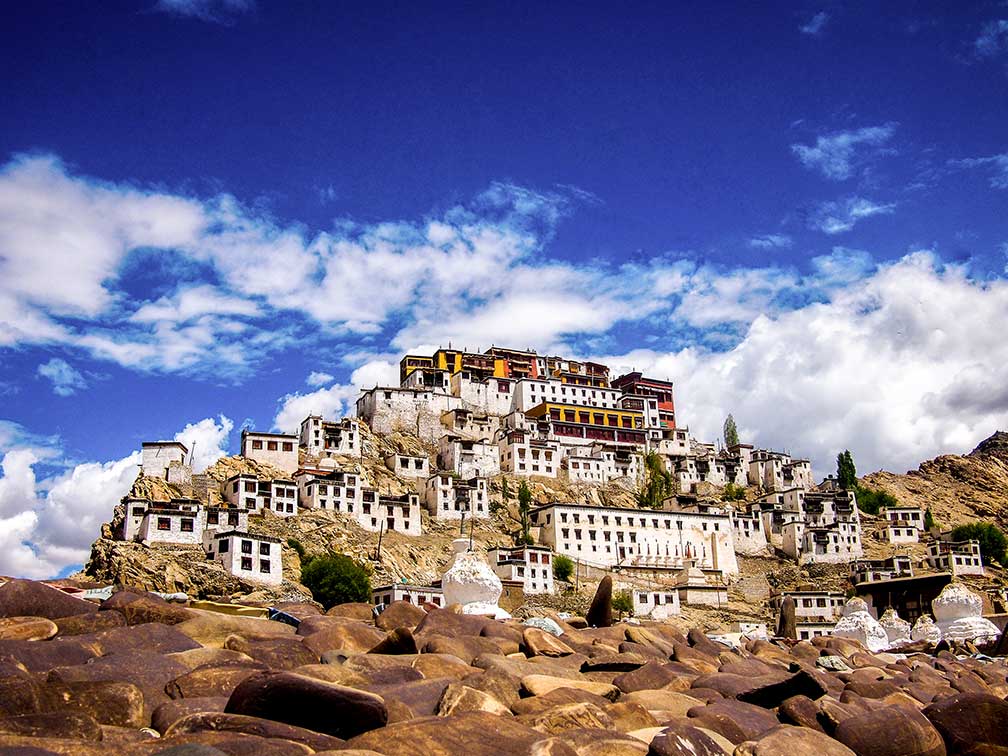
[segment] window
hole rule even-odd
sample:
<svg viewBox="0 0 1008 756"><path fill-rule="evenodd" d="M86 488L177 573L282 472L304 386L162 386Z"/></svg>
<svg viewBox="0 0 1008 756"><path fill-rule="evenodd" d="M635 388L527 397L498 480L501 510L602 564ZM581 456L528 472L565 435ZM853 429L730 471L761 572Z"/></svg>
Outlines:
<svg viewBox="0 0 1008 756"><path fill-rule="evenodd" d="M241 540L241 552L244 554L252 554L252 541L248 540Z"/></svg>
<svg viewBox="0 0 1008 756"><path fill-rule="evenodd" d="M136 506L132 508L132 513L134 517L142 517L146 509L142 506Z"/></svg>
<svg viewBox="0 0 1008 756"><path fill-rule="evenodd" d="M237 525L239 521L239 517L237 512L229 512L228 515L228 525Z"/></svg>
<svg viewBox="0 0 1008 756"><path fill-rule="evenodd" d="M260 440L252 440L252 450L263 450L263 442Z"/></svg>
<svg viewBox="0 0 1008 756"><path fill-rule="evenodd" d="M192 518L181 518L180 528L181 532L193 532L194 528L194 522Z"/></svg>
<svg viewBox="0 0 1008 756"><path fill-rule="evenodd" d="M157 520L157 530L161 531L165 531L170 530L170 519L167 517L158 517Z"/></svg>
<svg viewBox="0 0 1008 756"><path fill-rule="evenodd" d="M252 571L252 557L241 557L241 570L246 571Z"/></svg>
<svg viewBox="0 0 1008 756"><path fill-rule="evenodd" d="M218 541L218 552L223 554L229 552L229 541L225 540Z"/></svg>
<svg viewBox="0 0 1008 756"><path fill-rule="evenodd" d="M269 543L260 543L259 552L260 556L270 556L271 547Z"/></svg>
<svg viewBox="0 0 1008 756"><path fill-rule="evenodd" d="M208 525L215 525L219 523L219 513L216 511L209 511L207 514L207 521Z"/></svg>
<svg viewBox="0 0 1008 756"><path fill-rule="evenodd" d="M267 451L278 451L278 443L275 441L267 441Z"/></svg>
<svg viewBox="0 0 1008 756"><path fill-rule="evenodd" d="M270 561L267 559L261 559L259 565L259 571L262 573L270 573Z"/></svg>
<svg viewBox="0 0 1008 756"><path fill-rule="evenodd" d="M283 442L283 451L286 452L292 452L293 450L293 443L291 442Z"/></svg>

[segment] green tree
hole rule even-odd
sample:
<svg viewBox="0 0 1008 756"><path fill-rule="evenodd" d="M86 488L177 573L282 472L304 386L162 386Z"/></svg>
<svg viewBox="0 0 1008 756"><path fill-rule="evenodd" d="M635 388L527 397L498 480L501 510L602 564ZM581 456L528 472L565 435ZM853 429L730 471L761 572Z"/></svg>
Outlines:
<svg viewBox="0 0 1008 756"><path fill-rule="evenodd" d="M521 526L520 536L518 541L519 545L532 544L532 539L529 532L530 526L529 516L532 497L530 489L528 487L527 482L523 479L520 484L518 491L519 511Z"/></svg>
<svg viewBox="0 0 1008 756"><path fill-rule="evenodd" d="M740 444L737 428L733 416L729 413L724 423L723 430L725 446L730 447Z"/></svg>
<svg viewBox="0 0 1008 756"><path fill-rule="evenodd" d="M306 556L306 552L303 545L296 538L287 538L287 546L297 553L300 561L303 566L310 558Z"/></svg>
<svg viewBox="0 0 1008 756"><path fill-rule="evenodd" d="M506 503L510 498L510 491L507 479L502 477L501 494L501 499Z"/></svg>
<svg viewBox="0 0 1008 756"><path fill-rule="evenodd" d="M311 592L314 599L327 609L339 604L351 602L370 602L371 598L370 576L367 570L348 556L341 554L332 553L313 558L302 567L301 581Z"/></svg>
<svg viewBox="0 0 1008 756"><path fill-rule="evenodd" d="M850 490L855 488L857 484L857 479L855 465L850 451L846 450L837 456L837 476L839 487L845 490Z"/></svg>
<svg viewBox="0 0 1008 756"><path fill-rule="evenodd" d="M973 540L978 541L982 559L989 564L993 561L1006 565L1006 550L1008 543L1004 534L997 526L986 522L973 522L968 524L958 526L952 530L951 536L954 541Z"/></svg>
<svg viewBox="0 0 1008 756"><path fill-rule="evenodd" d="M881 490L868 488L857 484L852 489L855 494L858 507L861 511L873 515L877 515L881 509L898 506L899 502L893 495Z"/></svg>
<svg viewBox="0 0 1008 756"><path fill-rule="evenodd" d="M635 494L636 501L640 507L653 508L660 507L664 500L675 493L674 477L665 469L662 459L656 452L649 452L644 459L644 472L641 484Z"/></svg>
<svg viewBox="0 0 1008 756"><path fill-rule="evenodd" d="M556 555L553 560L552 564L554 576L557 580L568 581L573 574L574 564L570 558L564 555Z"/></svg>
<svg viewBox="0 0 1008 756"><path fill-rule="evenodd" d="M729 482L725 487L722 494L722 501L731 502L744 500L745 496L745 490L742 486L738 486L731 482Z"/></svg>
<svg viewBox="0 0 1008 756"><path fill-rule="evenodd" d="M935 523L931 509L928 507L925 512L924 519L924 527L926 531L930 531L935 527Z"/></svg>
<svg viewBox="0 0 1008 756"><path fill-rule="evenodd" d="M630 592L626 590L622 590L613 595L611 604L613 609L618 612L621 619L624 613L629 613L633 611L632 598Z"/></svg>

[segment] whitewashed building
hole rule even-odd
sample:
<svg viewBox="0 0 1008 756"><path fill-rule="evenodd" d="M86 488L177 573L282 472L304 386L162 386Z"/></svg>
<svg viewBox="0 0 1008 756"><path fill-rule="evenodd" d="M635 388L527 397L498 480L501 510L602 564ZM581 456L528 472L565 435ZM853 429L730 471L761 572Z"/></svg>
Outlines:
<svg viewBox="0 0 1008 756"><path fill-rule="evenodd" d="M730 515L733 530L734 544L737 553L747 555L763 554L767 551L768 543L763 526L763 519L759 511L754 510L750 512L732 511Z"/></svg>
<svg viewBox="0 0 1008 756"><path fill-rule="evenodd" d="M569 479L573 482L604 484L620 478L624 478L636 481L643 473L643 458L641 454L625 447L609 444L594 444L586 449L582 447L568 447L561 466L566 468Z"/></svg>
<svg viewBox="0 0 1008 756"><path fill-rule="evenodd" d="M409 478L426 478L430 476L429 461L426 456L411 455L405 454L398 453L387 455L384 460L386 467L400 477Z"/></svg>
<svg viewBox="0 0 1008 756"><path fill-rule="evenodd" d="M443 433L441 418L443 413L462 407L462 400L444 391L425 388L377 387L363 392L356 402L357 417L369 425L373 432L386 435L398 432L414 433L424 441L436 442Z"/></svg>
<svg viewBox="0 0 1008 756"><path fill-rule="evenodd" d="M426 586L397 582L372 589L372 602L379 611L383 610L390 604L396 601L403 601L421 606L428 602L438 607L443 606L443 592L440 587L428 585Z"/></svg>
<svg viewBox="0 0 1008 756"><path fill-rule="evenodd" d="M439 469L450 471L464 478L495 476L501 472L500 455L497 445L486 439L473 440L446 434L440 438L437 459Z"/></svg>
<svg viewBox="0 0 1008 756"><path fill-rule="evenodd" d="M320 415L310 415L300 425L299 445L311 456L317 458L336 456L358 456L361 451L361 440L358 419L347 417L337 422L324 420Z"/></svg>
<svg viewBox="0 0 1008 756"><path fill-rule="evenodd" d="M657 621L665 620L681 614L681 606L678 592L673 586L668 588L643 590L635 589L631 590L633 611L634 616L650 618Z"/></svg>
<svg viewBox="0 0 1008 756"><path fill-rule="evenodd" d="M926 561L932 569L950 572L953 576L962 575L976 575L981 576L985 575L979 544L976 540L958 541L940 540L927 544L927 552Z"/></svg>
<svg viewBox="0 0 1008 756"><path fill-rule="evenodd" d="M184 485L191 480L191 467L187 464L188 448L179 441L158 441L156 442L143 442L141 446L141 474L147 477L160 478L174 485Z"/></svg>
<svg viewBox="0 0 1008 756"><path fill-rule="evenodd" d="M298 437L294 435L256 432L246 429L241 434L241 456L263 463L269 464L289 474L293 473L299 468L298 447Z"/></svg>
<svg viewBox="0 0 1008 756"><path fill-rule="evenodd" d="M917 543L921 532L924 530L924 512L918 507L908 506L884 507L879 514L886 520L886 537L889 542L894 544Z"/></svg>
<svg viewBox="0 0 1008 756"><path fill-rule="evenodd" d="M442 413L441 418L442 424L449 434L467 439L475 439L494 438L500 426L500 418L482 411L476 411L466 408L461 408Z"/></svg>
<svg viewBox="0 0 1008 756"><path fill-rule="evenodd" d="M358 524L366 530L375 532L382 531L394 531L410 536L421 536L421 521L419 497L416 493L409 493L399 496L389 496L381 495L373 489L365 488L361 495L361 512L356 517Z"/></svg>
<svg viewBox="0 0 1008 756"><path fill-rule="evenodd" d="M467 370L462 370L453 374L450 379L451 393L462 400L464 407L493 415L504 415L511 411L513 403L515 381L511 379L491 376L481 377Z"/></svg>
<svg viewBox="0 0 1008 756"><path fill-rule="evenodd" d="M257 512L269 510L282 517L291 517L298 513L298 489L293 479L259 480L256 476L247 474L237 474L228 479L223 486L222 494L226 501L233 507L246 509Z"/></svg>
<svg viewBox="0 0 1008 756"><path fill-rule="evenodd" d="M205 526L205 513L199 501L188 499L176 499L169 503L153 502L149 504L141 519L134 539L148 544L161 543L188 544L200 544Z"/></svg>
<svg viewBox="0 0 1008 756"><path fill-rule="evenodd" d="M361 492L367 482L361 473L351 470L316 468L307 468L298 471L294 477L299 489L299 497L300 507L336 511L356 516L360 512Z"/></svg>
<svg viewBox="0 0 1008 756"><path fill-rule="evenodd" d="M249 511L245 509L240 509L233 507L205 507L205 527L207 531L217 531L232 530L247 531Z"/></svg>
<svg viewBox="0 0 1008 756"><path fill-rule="evenodd" d="M862 583L878 582L907 577L913 577L914 573L910 556L905 554L896 554L886 559L860 559L851 563L851 582L856 586Z"/></svg>
<svg viewBox="0 0 1008 756"><path fill-rule="evenodd" d="M539 476L555 478L560 467L561 459L560 447L557 443L534 438L527 432L515 429L503 434L498 445L501 471L509 474L526 477L531 476Z"/></svg>
<svg viewBox="0 0 1008 756"><path fill-rule="evenodd" d="M533 509L530 514L532 525L541 529L540 543L552 547L553 551L595 566L608 568L616 566L680 569L692 562L705 570L718 571L725 575L738 574L731 521L728 515L678 511L641 510L562 503L554 503Z"/></svg>
<svg viewBox="0 0 1008 756"><path fill-rule="evenodd" d="M430 476L425 483L424 494L424 504L432 517L444 520L457 520L463 517L485 518L489 516L489 498L486 478L473 477L465 479L450 473L441 472Z"/></svg>
<svg viewBox="0 0 1008 756"><path fill-rule="evenodd" d="M552 551L548 547L540 546L526 545L511 547L499 547L488 550L488 560L491 567L500 579L522 582L524 594L554 593L554 581L552 563Z"/></svg>
<svg viewBox="0 0 1008 756"><path fill-rule="evenodd" d="M209 559L220 562L230 574L243 579L270 585L280 585L282 581L282 565L281 542L277 539L236 530L224 530L222 531L206 531L202 537L202 542Z"/></svg>
<svg viewBox="0 0 1008 756"><path fill-rule="evenodd" d="M784 598L789 595L794 601L795 607L795 616L799 640L810 640L814 637L831 634L846 602L844 594L837 592L810 590L799 590L777 593L772 593L769 602L771 611L776 618Z"/></svg>

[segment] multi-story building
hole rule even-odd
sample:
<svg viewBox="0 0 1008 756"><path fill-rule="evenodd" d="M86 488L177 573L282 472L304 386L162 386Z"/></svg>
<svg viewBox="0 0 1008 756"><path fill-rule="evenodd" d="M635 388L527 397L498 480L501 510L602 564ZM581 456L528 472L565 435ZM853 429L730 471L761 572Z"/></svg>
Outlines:
<svg viewBox="0 0 1008 756"><path fill-rule="evenodd" d="M663 429L676 429L673 385L672 381L663 381L644 377L640 372L631 372L614 379L610 385L628 395L647 397L655 401L655 408L657 415L657 426ZM654 427L650 423L648 427Z"/></svg>
<svg viewBox="0 0 1008 756"><path fill-rule="evenodd" d="M439 439L438 468L452 472L464 478L493 476L500 473L500 453L497 445L486 439L475 440L446 434Z"/></svg>
<svg viewBox="0 0 1008 756"><path fill-rule="evenodd" d="M503 433L498 443L500 466L501 472L519 476L538 476L555 478L560 467L561 457L560 447L556 443L536 438L526 431L514 429Z"/></svg>
<svg viewBox="0 0 1008 756"><path fill-rule="evenodd" d="M927 553L926 560L931 569L947 571L954 576L963 575L977 575L981 576L985 575L979 544L976 540L956 541L950 541L950 534L942 534L941 538L927 545Z"/></svg>
<svg viewBox="0 0 1008 756"><path fill-rule="evenodd" d="M462 370L450 376L450 394L460 399L464 407L499 416L510 412L513 404L515 383L512 379L492 376L488 377Z"/></svg>
<svg viewBox="0 0 1008 756"><path fill-rule="evenodd" d="M647 590L631 589L633 614L638 617L647 617L657 621L666 620L681 613L679 593L674 587L662 589L651 589Z"/></svg>
<svg viewBox="0 0 1008 756"><path fill-rule="evenodd" d="M514 387L513 410L526 413L545 403L585 408L594 408L602 410L615 410L620 408L623 395L620 390L604 387L569 384L558 378L542 378L540 379L525 379L517 382ZM643 418L643 412L636 413Z"/></svg>
<svg viewBox="0 0 1008 756"><path fill-rule="evenodd" d="M206 531L215 531L232 530L247 531L249 511L232 507L205 507L205 525Z"/></svg>
<svg viewBox="0 0 1008 756"><path fill-rule="evenodd" d="M924 512L918 507L908 506L884 507L880 513L886 522L886 536L888 541L895 544L910 543L917 543L921 532L924 530Z"/></svg>
<svg viewBox="0 0 1008 756"><path fill-rule="evenodd" d="M891 580L898 578L913 577L912 559L907 555L898 554L885 559L860 559L851 563L851 582L856 586L860 584Z"/></svg>
<svg viewBox="0 0 1008 756"><path fill-rule="evenodd" d="M798 591L777 592L771 594L769 603L771 611L776 616L779 612L784 598L789 595L794 601L798 640L810 640L814 637L831 634L846 601L844 594L837 592L810 590L796 590Z"/></svg>
<svg viewBox="0 0 1008 756"><path fill-rule="evenodd" d="M361 453L359 422L356 418L344 418L338 422L326 421L319 415L311 415L301 422L299 441L301 447L312 457L319 458L338 455L347 456L357 456Z"/></svg>
<svg viewBox="0 0 1008 756"><path fill-rule="evenodd" d="M391 584L380 586L372 589L372 603L379 612L383 610L390 604L396 601L403 601L421 606L429 602L438 607L443 606L443 592L440 586L427 585L427 586L396 582Z"/></svg>
<svg viewBox="0 0 1008 756"><path fill-rule="evenodd" d="M241 435L241 456L263 463L271 465L289 474L293 473L299 468L298 449L298 436L287 434L263 433L244 429Z"/></svg>
<svg viewBox="0 0 1008 756"><path fill-rule="evenodd" d="M730 518L733 530L734 546L737 553L748 555L764 554L767 550L768 542L763 525L763 518L758 510L753 510L749 512L737 511L730 512Z"/></svg>
<svg viewBox="0 0 1008 756"><path fill-rule="evenodd" d="M299 487L299 500L302 507L312 509L320 509L336 511L355 516L360 513L361 492L366 483L361 473L349 470L308 468L299 470L294 477Z"/></svg>
<svg viewBox="0 0 1008 756"><path fill-rule="evenodd" d="M486 479L477 477L466 479L450 473L440 472L429 477L426 482L424 492L424 503L431 516L438 519L458 520L464 517L485 518L489 516L489 499Z"/></svg>
<svg viewBox="0 0 1008 756"><path fill-rule="evenodd" d="M200 503L192 499L175 499L169 502L149 502L142 516L133 539L145 543L200 544L205 525L205 513Z"/></svg>
<svg viewBox="0 0 1008 756"><path fill-rule="evenodd" d="M259 480L256 476L248 474L236 474L226 481L221 492L227 502L232 506L257 512L269 510L280 516L287 517L296 515L298 511L298 494L297 487L293 479Z"/></svg>
<svg viewBox="0 0 1008 756"><path fill-rule="evenodd" d="M502 581L521 581L525 594L554 593L554 581L552 563L552 552L548 547L527 545L529 546L501 547L488 550L488 560L491 567Z"/></svg>
<svg viewBox="0 0 1008 756"><path fill-rule="evenodd" d="M219 562L233 575L251 581L272 585L280 585L282 581L281 542L277 539L236 530L213 531L209 530L202 535L202 544L209 558Z"/></svg>
<svg viewBox="0 0 1008 756"><path fill-rule="evenodd" d="M421 536L421 521L419 496L413 492L398 496L381 495L373 489L363 489L361 496L361 512L356 518L359 525L366 530L375 532L382 531L394 531L410 536Z"/></svg>
<svg viewBox="0 0 1008 756"><path fill-rule="evenodd" d="M459 408L442 414L441 421L448 434L468 439L494 438L500 426L500 418L495 415L491 415L483 411L476 411L465 408Z"/></svg>
<svg viewBox="0 0 1008 756"><path fill-rule="evenodd" d="M387 455L385 458L386 467L401 477L410 478L427 478L430 474L428 458L425 456L396 453Z"/></svg>
<svg viewBox="0 0 1008 756"><path fill-rule="evenodd" d="M695 512L639 510L563 503L553 503L533 509L530 515L532 524L541 529L540 543L552 547L553 551L599 567L609 568L617 566L680 569L692 561L700 568L728 575L738 574L731 521L728 515Z"/></svg>
<svg viewBox="0 0 1008 756"><path fill-rule="evenodd" d="M596 442L623 444L644 445L646 441L643 416L640 411L615 408L586 407L570 404L558 404L543 402L526 412L526 416L535 422L540 434L550 439L559 441L565 445L586 445Z"/></svg>
<svg viewBox="0 0 1008 756"><path fill-rule="evenodd" d="M376 387L362 392L356 403L357 417L369 425L374 433L388 435L399 432L411 433L428 442L436 442L443 432L441 421L442 414L463 407L462 400L444 391L424 388Z"/></svg>
<svg viewBox="0 0 1008 756"><path fill-rule="evenodd" d="M624 446L601 444L594 444L586 450L581 447L569 447L562 463L571 481L604 484L620 478L637 480L643 472L643 459L640 453Z"/></svg>
<svg viewBox="0 0 1008 756"><path fill-rule="evenodd" d="M172 478L180 476L182 468L187 467L188 448L182 443L177 441L142 442L141 474L147 477L161 478L172 484L177 483Z"/></svg>

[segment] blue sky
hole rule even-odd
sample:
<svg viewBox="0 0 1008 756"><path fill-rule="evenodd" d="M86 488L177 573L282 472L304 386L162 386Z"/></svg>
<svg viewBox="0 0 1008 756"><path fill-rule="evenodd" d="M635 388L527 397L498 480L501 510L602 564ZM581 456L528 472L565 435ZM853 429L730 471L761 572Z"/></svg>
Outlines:
<svg viewBox="0 0 1008 756"><path fill-rule="evenodd" d="M0 571L47 575L84 560L89 542L134 474L139 441L178 435L196 441L202 464L236 448L241 425L288 428L309 411L342 414L361 386L391 380L399 353L446 342L477 349L495 343L597 358L675 380L680 417L699 438L713 439L730 410L747 440L809 456L823 475L839 449L850 447L861 470L908 467L938 453L964 451L1008 421L1008 353L996 326L1008 321L1008 8L1002 3L841 3L710 4L670 9L669 4L508 6L277 3L264 0L137 0L98 4L42 3L5 7L0 102L0 518L5 532Z"/></svg>

